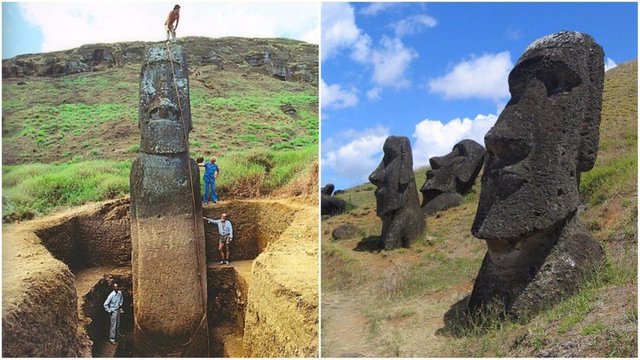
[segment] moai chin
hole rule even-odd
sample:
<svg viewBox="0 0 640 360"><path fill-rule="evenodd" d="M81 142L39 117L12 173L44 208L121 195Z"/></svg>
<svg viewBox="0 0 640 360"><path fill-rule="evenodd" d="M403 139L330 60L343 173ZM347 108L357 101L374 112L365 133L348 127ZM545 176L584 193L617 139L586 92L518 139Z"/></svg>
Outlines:
<svg viewBox="0 0 640 360"><path fill-rule="evenodd" d="M485 136L487 153L478 208L472 228L473 236L486 240L488 248L468 304L471 311L478 311L492 302L503 305L509 314L516 317L533 313L555 302L574 291L587 272L603 259L603 249L578 220L576 214L579 203L579 185L580 173L591 169L595 162L598 148L600 116L604 77L603 50L589 35L573 32L561 32L538 39L528 47L509 75L509 89L512 97L493 127Z"/></svg>
<svg viewBox="0 0 640 360"><path fill-rule="evenodd" d="M463 200L463 195L467 193L472 187L478 174L482 167L486 151L483 146L472 140L466 139L457 143L449 154L437 157L433 157L429 159L431 169L427 172L427 176L424 184L420 190L423 195L423 200L422 209L425 215L429 216L446 209L459 205Z"/></svg>
<svg viewBox="0 0 640 360"><path fill-rule="evenodd" d="M370 182L374 184L377 188L375 192L377 206L376 213L382 219L383 225L379 247L387 250L400 247L409 247L413 241L423 235L426 227L424 217L420 208L416 184L412 166L413 162L410 142L407 137L389 136L383 146L384 156L379 165L369 177Z"/></svg>
<svg viewBox="0 0 640 360"><path fill-rule="evenodd" d="M151 46L147 51L141 73L139 115L139 125L141 133L141 146L139 155L132 165L130 181L133 288L134 296L134 346L136 355L168 357L178 356L199 357L208 355L206 267L198 166L188 155L188 133L191 129L188 72L185 54L181 46L173 44L168 48L163 44Z"/></svg>

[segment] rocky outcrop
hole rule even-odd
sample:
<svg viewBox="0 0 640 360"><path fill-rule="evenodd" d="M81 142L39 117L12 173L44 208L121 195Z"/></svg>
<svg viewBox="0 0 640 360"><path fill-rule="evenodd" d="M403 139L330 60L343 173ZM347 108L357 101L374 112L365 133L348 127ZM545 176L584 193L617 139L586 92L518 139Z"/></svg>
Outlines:
<svg viewBox="0 0 640 360"><path fill-rule="evenodd" d="M184 37L177 42L189 50L186 59L192 67L212 66L212 71L233 67L243 68L250 72L256 72L285 81L297 81L318 84L318 46L295 40L279 39L254 39L231 37L213 39L201 37ZM53 77L86 72L101 71L109 68L143 63L145 54L149 47L156 46L152 43L136 42L85 45L75 49L41 54L20 55L3 61L2 68L3 78L31 76Z"/></svg>
<svg viewBox="0 0 640 360"><path fill-rule="evenodd" d="M420 208L413 169L411 146L408 137L390 136L385 141L383 147L384 157L378 166L369 177L370 182L376 186L375 194L377 207L376 212L383 222L379 247L387 250L400 247L410 247L411 243L424 234L426 227L424 217Z"/></svg>
<svg viewBox="0 0 640 360"><path fill-rule="evenodd" d="M487 154L478 209L472 228L473 235L486 240L488 248L469 301L469 308L473 311L481 310L491 303L501 304L513 317L536 312L573 292L590 269L599 264L603 257L602 247L584 228L577 219L580 173L593 168L598 150L600 116L604 75L603 50L589 35L573 32L561 32L538 39L528 47L509 75L509 86L512 97L493 127L485 136Z"/></svg>
<svg viewBox="0 0 640 360"><path fill-rule="evenodd" d="M480 170L483 164L485 153L485 149L475 141L466 139L461 141L455 145L450 153L446 155L438 157L433 157L429 159L431 168L427 173L426 181L420 190L423 195L423 200L422 209L425 215L432 215L440 211L459 205L463 199L462 195L466 194L471 189Z"/></svg>
<svg viewBox="0 0 640 360"><path fill-rule="evenodd" d="M353 224L342 224L335 228L332 232L332 240L340 240L356 238L365 236L366 234L364 230Z"/></svg>
<svg viewBox="0 0 640 360"><path fill-rule="evenodd" d="M188 155L188 134L191 129L187 60L183 48L175 43L169 47L164 44L148 48L141 74L139 124L141 135L140 153L132 165L130 178L131 204L132 265L134 301L134 341L135 353L147 356L208 356L207 287L204 236L198 166Z"/></svg>

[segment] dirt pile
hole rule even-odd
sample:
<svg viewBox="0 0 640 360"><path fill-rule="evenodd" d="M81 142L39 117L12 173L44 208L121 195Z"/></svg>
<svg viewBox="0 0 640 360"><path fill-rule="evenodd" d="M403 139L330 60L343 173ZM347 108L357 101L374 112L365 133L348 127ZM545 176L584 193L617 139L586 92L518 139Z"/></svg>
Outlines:
<svg viewBox="0 0 640 360"><path fill-rule="evenodd" d="M255 260L252 271L252 284L249 289L247 311L245 316L244 355L248 357L318 357L318 267L317 224L318 212L317 207L305 207L299 209L288 228L284 231L278 240L270 244L260 256Z"/></svg>

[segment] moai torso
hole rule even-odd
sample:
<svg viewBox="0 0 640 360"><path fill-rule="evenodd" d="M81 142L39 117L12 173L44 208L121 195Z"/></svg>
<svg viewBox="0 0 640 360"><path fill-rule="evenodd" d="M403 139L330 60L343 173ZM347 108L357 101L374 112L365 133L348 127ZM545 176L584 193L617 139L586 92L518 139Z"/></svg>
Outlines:
<svg viewBox="0 0 640 360"><path fill-rule="evenodd" d="M535 312L574 291L586 272L603 257L602 248L582 226L576 216L579 200L579 185L580 173L593 167L597 155L604 72L602 48L588 35L574 32L562 32L539 39L530 45L509 75L509 86L512 97L494 126L485 136L487 153L478 208L472 228L473 235L487 241L488 250L475 283L468 307L475 311L494 301L503 306L509 313L516 316Z"/></svg>
<svg viewBox="0 0 640 360"><path fill-rule="evenodd" d="M383 225L379 247L387 250L399 247L409 247L413 241L423 235L426 227L424 217L420 208L417 190L412 165L412 155L410 143L408 137L390 136L386 140L383 146L384 156L380 164L368 178L377 188L375 192L377 207L377 215L382 219Z"/></svg>
<svg viewBox="0 0 640 360"><path fill-rule="evenodd" d="M425 215L432 215L438 212L460 204L463 199L463 195L471 189L480 170L483 164L485 153L485 149L475 141L466 139L457 143L449 154L443 156L429 158L431 168L427 173L426 181L420 190L423 195L423 200L422 209Z"/></svg>
<svg viewBox="0 0 640 360"><path fill-rule="evenodd" d="M173 44L168 47L164 44L151 46L147 51L141 74L139 114L139 125L141 133L141 150L131 167L131 217L133 286L134 296L134 345L137 356L208 356L206 267L198 166L188 155L188 134L191 128L188 73L185 54L181 46Z"/></svg>

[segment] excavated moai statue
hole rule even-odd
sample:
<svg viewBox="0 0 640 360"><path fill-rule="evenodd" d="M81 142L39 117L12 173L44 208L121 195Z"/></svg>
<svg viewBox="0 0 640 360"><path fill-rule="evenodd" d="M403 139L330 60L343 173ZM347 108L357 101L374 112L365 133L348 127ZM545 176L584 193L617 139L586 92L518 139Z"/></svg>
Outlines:
<svg viewBox="0 0 640 360"><path fill-rule="evenodd" d="M457 143L449 154L443 156L429 158L431 168L427 173L426 181L420 190L423 195L423 200L422 209L424 214L428 216L458 205L463 201L463 195L467 193L472 187L479 172L482 167L486 151L483 146L472 140L466 139Z"/></svg>
<svg viewBox="0 0 640 360"><path fill-rule="evenodd" d="M471 311L478 311L493 302L504 306L508 314L517 317L535 312L573 292L587 272L602 261L603 249L578 220L576 214L579 203L579 174L594 167L598 148L600 116L604 75L603 50L589 35L573 32L561 32L538 39L528 47L509 75L509 86L512 97L495 124L485 137L487 151L478 210L472 227L473 236L486 240L488 248L468 304Z"/></svg>
<svg viewBox="0 0 640 360"><path fill-rule="evenodd" d="M192 127L190 109L188 72L185 53L181 46L172 43L170 50L164 44L151 46L147 51L141 74L139 114L139 125L141 132L141 148L138 157L132 165L130 181L133 289L134 295L134 344L136 355L169 357L178 356L199 357L208 355L207 294L204 237L198 166L188 155L188 134Z"/></svg>
<svg viewBox="0 0 640 360"><path fill-rule="evenodd" d="M390 136L386 140L383 146L384 157L380 164L369 177L370 182L377 187L375 193L377 205L376 213L382 219L383 225L379 247L387 250L400 247L409 247L413 241L423 235L426 227L425 220L420 207L412 164L413 164L411 146L408 137Z"/></svg>
<svg viewBox="0 0 640 360"><path fill-rule="evenodd" d="M327 215L331 216L336 215L343 213L346 209L346 201L337 197L333 196L334 185L330 183L321 188L321 215Z"/></svg>

